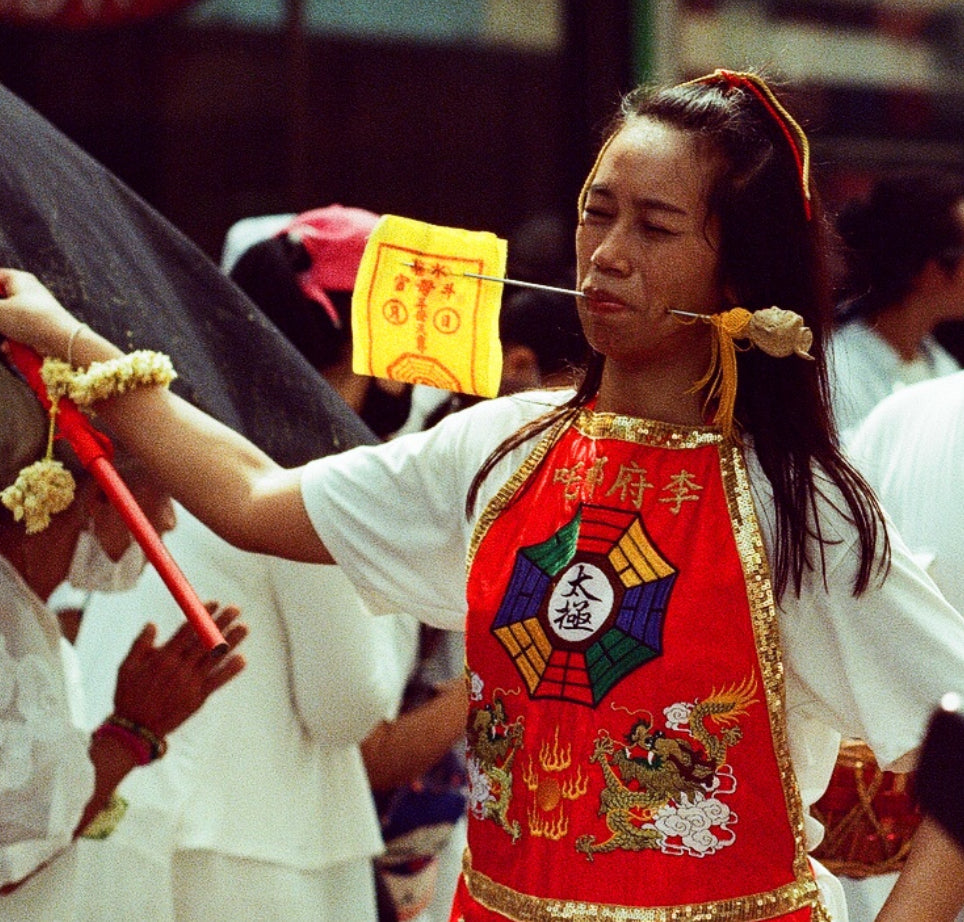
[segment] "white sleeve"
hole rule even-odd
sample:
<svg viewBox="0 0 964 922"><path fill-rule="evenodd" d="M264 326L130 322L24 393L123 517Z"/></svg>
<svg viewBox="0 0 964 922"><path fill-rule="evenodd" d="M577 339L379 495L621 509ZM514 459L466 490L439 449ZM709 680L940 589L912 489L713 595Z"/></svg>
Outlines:
<svg viewBox="0 0 964 922"><path fill-rule="evenodd" d="M270 557L268 565L273 600L287 636L292 693L301 720L313 738L328 745L361 742L379 721L396 718L403 691L418 656L419 622L407 615L374 616L364 605L353 587L338 566L313 566ZM345 706L348 695L352 705Z"/></svg>
<svg viewBox="0 0 964 922"><path fill-rule="evenodd" d="M55 625L41 623L38 619L52 620L52 615L33 604L0 560L0 885L19 881L71 844L73 831L94 788L94 770L88 756L88 736L72 723Z"/></svg>
<svg viewBox="0 0 964 922"><path fill-rule="evenodd" d="M865 740L885 768L920 745L929 716L945 692L964 689L964 619L948 604L931 578L918 565L896 530L890 529L892 559L885 579L876 578L862 595L853 597L852 583L857 564L857 547L842 528L835 537L843 543L828 549L827 586L820 572L810 574L799 599L789 590L783 598L781 623L789 673L803 691L803 712L846 736Z"/></svg>
<svg viewBox="0 0 964 922"><path fill-rule="evenodd" d="M528 420L549 409L556 400L531 395L485 401L446 418L430 430L403 436L379 446L365 446L315 461L304 469L301 491L307 512L318 534L374 612L408 611L433 626L456 630L464 628L466 559L474 523L465 513L466 498L474 476L493 449ZM476 513L519 461L513 454L488 479Z"/></svg>
<svg viewBox="0 0 964 922"><path fill-rule="evenodd" d="M964 543L964 506L958 472L964 447L964 371L902 389L878 405L857 432L850 446L854 461L880 496L882 502L897 524L903 538L951 604L964 613L964 568L960 564Z"/></svg>

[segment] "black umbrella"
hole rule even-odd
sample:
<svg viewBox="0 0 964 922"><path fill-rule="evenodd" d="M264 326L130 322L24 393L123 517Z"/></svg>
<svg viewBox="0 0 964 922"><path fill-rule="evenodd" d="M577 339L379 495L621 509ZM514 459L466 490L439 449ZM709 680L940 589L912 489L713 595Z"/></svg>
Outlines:
<svg viewBox="0 0 964 922"><path fill-rule="evenodd" d="M106 169L12 93L0 85L0 264L34 272L71 312L124 349L155 349L169 354L179 375L173 389L202 409L247 437L283 465L291 466L376 439L372 433L264 315L203 252Z"/></svg>

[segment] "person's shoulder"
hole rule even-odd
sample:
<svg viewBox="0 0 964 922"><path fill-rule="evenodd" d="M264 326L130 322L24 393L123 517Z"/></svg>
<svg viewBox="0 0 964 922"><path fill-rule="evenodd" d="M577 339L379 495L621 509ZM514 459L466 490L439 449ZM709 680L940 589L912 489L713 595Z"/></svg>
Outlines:
<svg viewBox="0 0 964 922"><path fill-rule="evenodd" d="M907 427L928 428L958 427L964 413L964 370L954 373L913 384L895 391L877 404L856 431L851 441L854 445L886 435L902 439L908 438Z"/></svg>
<svg viewBox="0 0 964 922"><path fill-rule="evenodd" d="M574 394L570 389L530 391L484 400L450 415L442 420L438 425L471 430L484 426L487 433L500 432L507 436L521 427L565 403Z"/></svg>
<svg viewBox="0 0 964 922"><path fill-rule="evenodd" d="M525 391L487 401L497 412L514 415L521 420L533 419L559 407L573 396L573 391L568 388L563 389L549 389Z"/></svg>
<svg viewBox="0 0 964 922"><path fill-rule="evenodd" d="M472 477L492 453L507 439L540 417L556 409L572 395L572 391L545 390L526 392L485 400L445 417L431 429L421 434L434 459L444 457L446 466L455 468ZM526 441L503 459L501 466L511 465L517 460L520 452L527 451L530 443Z"/></svg>
<svg viewBox="0 0 964 922"><path fill-rule="evenodd" d="M830 338L835 347L840 344L848 345L860 342L873 335L872 331L863 319L857 318L841 323L834 328Z"/></svg>
<svg viewBox="0 0 964 922"><path fill-rule="evenodd" d="M830 336L828 354L831 363L838 366L849 366L865 361L871 361L886 345L881 338L863 318L855 318L835 328Z"/></svg>
<svg viewBox="0 0 964 922"><path fill-rule="evenodd" d="M882 416L906 411L912 407L916 415L925 416L949 416L958 413L961 404L964 400L964 371L958 371L951 374L941 376L909 385L889 396L874 409Z"/></svg>

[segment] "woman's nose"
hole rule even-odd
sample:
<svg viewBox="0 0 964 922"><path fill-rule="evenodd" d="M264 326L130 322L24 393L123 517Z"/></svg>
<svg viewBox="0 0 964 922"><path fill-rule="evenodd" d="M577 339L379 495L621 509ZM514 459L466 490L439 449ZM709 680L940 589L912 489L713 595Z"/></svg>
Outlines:
<svg viewBox="0 0 964 922"><path fill-rule="evenodd" d="M616 234L610 234L599 244L590 257L590 263L601 272L621 276L628 276L632 270L632 262L625 248Z"/></svg>

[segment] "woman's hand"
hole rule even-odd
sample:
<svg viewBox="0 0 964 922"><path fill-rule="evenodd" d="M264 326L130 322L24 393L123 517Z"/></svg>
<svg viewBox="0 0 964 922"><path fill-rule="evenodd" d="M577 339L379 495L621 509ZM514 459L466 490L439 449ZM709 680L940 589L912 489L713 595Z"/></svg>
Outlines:
<svg viewBox="0 0 964 922"><path fill-rule="evenodd" d="M72 335L79 326L79 321L65 309L47 288L31 273L19 270L2 268L0 272L0 335L28 345L41 354L65 358Z"/></svg>
<svg viewBox="0 0 964 922"><path fill-rule="evenodd" d="M243 656L232 652L247 634L246 626L235 621L240 611L234 607L225 607L214 620L227 642L228 651L216 654L208 651L192 627L187 622L164 644L155 647L156 627L148 623L134 642L126 658L119 668L114 699L114 716L147 731L159 741L195 713L212 693L236 676L246 665ZM126 742L102 733L103 727L110 724L110 719L92 737L90 754L95 770L95 788L75 830L75 836L80 835L100 812L108 806L113 793L132 768L147 761ZM209 613L214 615L219 607L214 603L206 603Z"/></svg>
<svg viewBox="0 0 964 922"><path fill-rule="evenodd" d="M247 634L247 626L236 621L240 611L235 607L229 606L222 609L215 620L228 645L227 652L215 654L207 650L192 627L187 622L164 644L155 647L156 627L149 623L134 642L126 658L119 668L114 701L114 713L149 730L159 738L163 738L195 713L212 693L236 676L245 666L243 655L232 652ZM218 611L218 605L209 602L205 605L212 616Z"/></svg>

